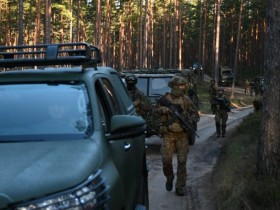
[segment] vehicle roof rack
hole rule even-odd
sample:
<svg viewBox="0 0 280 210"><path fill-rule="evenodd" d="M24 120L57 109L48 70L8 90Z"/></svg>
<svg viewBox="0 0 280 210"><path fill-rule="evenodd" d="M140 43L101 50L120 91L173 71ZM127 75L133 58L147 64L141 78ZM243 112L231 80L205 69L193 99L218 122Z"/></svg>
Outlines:
<svg viewBox="0 0 280 210"><path fill-rule="evenodd" d="M14 46L0 46L0 67L4 67L8 68L30 66L39 66L62 65L75 65L92 66L96 67L97 64L101 62L101 58L100 51L97 47L83 42L79 42L77 43L69 43L47 44L30 45Z"/></svg>

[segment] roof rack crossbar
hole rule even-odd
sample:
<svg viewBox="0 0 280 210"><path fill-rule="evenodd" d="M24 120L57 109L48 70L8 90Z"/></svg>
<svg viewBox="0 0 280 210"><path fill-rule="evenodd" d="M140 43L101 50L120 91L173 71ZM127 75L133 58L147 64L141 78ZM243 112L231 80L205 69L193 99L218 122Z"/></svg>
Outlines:
<svg viewBox="0 0 280 210"><path fill-rule="evenodd" d="M30 66L55 65L65 65L69 64L74 65L91 65L95 66L96 64L101 62L100 50L96 47L87 43L80 42L78 43L72 43L50 44L29 45L23 46L0 46L0 67L8 68L17 67Z"/></svg>

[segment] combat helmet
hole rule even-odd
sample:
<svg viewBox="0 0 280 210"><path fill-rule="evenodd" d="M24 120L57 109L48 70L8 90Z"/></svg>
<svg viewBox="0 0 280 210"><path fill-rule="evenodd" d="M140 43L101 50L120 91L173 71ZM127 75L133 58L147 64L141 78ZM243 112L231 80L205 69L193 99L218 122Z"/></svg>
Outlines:
<svg viewBox="0 0 280 210"><path fill-rule="evenodd" d="M136 84L137 83L137 79L136 75L132 74L130 74L126 76L125 79L126 83L135 83Z"/></svg>
<svg viewBox="0 0 280 210"><path fill-rule="evenodd" d="M168 85L171 89L173 86L174 85L186 85L186 81L183 77L179 76L175 76L169 81Z"/></svg>

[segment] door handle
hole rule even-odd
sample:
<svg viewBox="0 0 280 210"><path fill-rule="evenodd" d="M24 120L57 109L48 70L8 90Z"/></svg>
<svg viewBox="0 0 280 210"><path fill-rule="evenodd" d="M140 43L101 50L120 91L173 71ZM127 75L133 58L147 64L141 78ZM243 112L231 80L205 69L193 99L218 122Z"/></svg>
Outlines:
<svg viewBox="0 0 280 210"><path fill-rule="evenodd" d="M124 144L125 151L129 151L131 147L131 144L126 142Z"/></svg>

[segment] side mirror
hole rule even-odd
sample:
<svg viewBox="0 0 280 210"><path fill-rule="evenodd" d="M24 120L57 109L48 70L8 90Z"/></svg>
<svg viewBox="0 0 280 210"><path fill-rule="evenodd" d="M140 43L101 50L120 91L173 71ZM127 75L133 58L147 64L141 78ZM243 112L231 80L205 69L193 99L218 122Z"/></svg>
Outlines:
<svg viewBox="0 0 280 210"><path fill-rule="evenodd" d="M110 129L110 133L107 137L108 140L115 140L127 138L131 138L139 136L145 133L146 129L146 123L144 119L142 117L129 115L116 115L111 118Z"/></svg>

